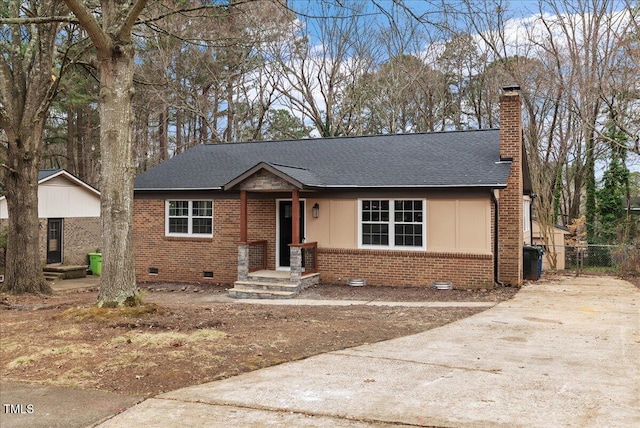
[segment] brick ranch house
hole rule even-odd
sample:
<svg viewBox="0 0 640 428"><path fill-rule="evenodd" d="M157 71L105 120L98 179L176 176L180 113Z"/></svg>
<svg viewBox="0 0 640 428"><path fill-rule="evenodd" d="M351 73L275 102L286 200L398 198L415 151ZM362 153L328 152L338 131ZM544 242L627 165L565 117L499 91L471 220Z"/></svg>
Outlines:
<svg viewBox="0 0 640 428"><path fill-rule="evenodd" d="M519 87L506 88L501 100L501 129L258 142L199 145L139 175L135 183L134 214L134 244L136 277L139 282L161 281L235 283L235 295L242 298L252 282L255 288L265 288L277 276L290 288L316 282L345 283L350 279L364 279L368 285L429 286L436 281L451 282L455 288L492 288L496 282L518 286L522 283L523 216L529 202L530 182L523 152Z"/></svg>
<svg viewBox="0 0 640 428"><path fill-rule="evenodd" d="M38 211L40 231L39 239L40 245L40 256L43 264L87 265L87 253L95 252L101 243L100 192L88 184L63 169L47 169L39 171L38 182ZM5 196L0 196L0 229L6 227L8 222L7 202ZM4 266L4 260L0 260L0 265Z"/></svg>

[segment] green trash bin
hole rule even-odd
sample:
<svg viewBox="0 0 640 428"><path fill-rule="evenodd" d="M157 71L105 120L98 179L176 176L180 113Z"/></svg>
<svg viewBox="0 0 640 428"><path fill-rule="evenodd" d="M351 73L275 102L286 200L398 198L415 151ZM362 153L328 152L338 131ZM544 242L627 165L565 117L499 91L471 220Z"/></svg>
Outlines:
<svg viewBox="0 0 640 428"><path fill-rule="evenodd" d="M100 253L89 253L88 256L89 257L89 261L90 269L93 275L99 276L101 275L102 259L102 254Z"/></svg>

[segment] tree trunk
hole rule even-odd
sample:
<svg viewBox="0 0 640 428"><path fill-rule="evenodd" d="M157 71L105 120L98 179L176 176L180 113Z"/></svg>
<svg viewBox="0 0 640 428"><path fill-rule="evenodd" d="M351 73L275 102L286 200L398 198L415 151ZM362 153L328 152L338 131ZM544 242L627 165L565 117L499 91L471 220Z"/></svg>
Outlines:
<svg viewBox="0 0 640 428"><path fill-rule="evenodd" d="M133 188L135 169L133 159L132 137L134 118L132 109L133 85L133 47L131 43L118 45L110 57L102 58L99 64L100 72L100 140L102 169L101 182L101 207L103 240L102 249L102 274L97 306L113 306L132 305L137 303L137 289L134 270L132 235Z"/></svg>
<svg viewBox="0 0 640 428"><path fill-rule="evenodd" d="M52 79L56 39L58 24L48 23L39 25L3 27L3 51L0 58L0 126L6 135L7 147L7 159L1 159L0 181L3 185L8 209L7 249L5 265L5 280L2 284L2 291L13 293L52 293L44 278L40 256L38 206L38 173L41 157L44 125L51 102L58 88L59 75ZM29 3L30 12L44 16L57 15L59 5L57 1L42 1ZM15 18L20 16L19 10L25 6L23 1L4 1L2 11Z"/></svg>
<svg viewBox="0 0 640 428"><path fill-rule="evenodd" d="M181 148L183 143L182 140L182 114L181 112L178 108L176 111L176 121L175 125L176 131L176 147L174 151L174 153L179 153L180 148Z"/></svg>
<svg viewBox="0 0 640 428"><path fill-rule="evenodd" d="M587 238L588 243L595 243L597 233L596 229L596 191L595 168L595 143L593 131L590 131L587 141L585 155L586 153L586 159L584 168L586 189L585 205Z"/></svg>
<svg viewBox="0 0 640 428"><path fill-rule="evenodd" d="M168 159L168 121L169 119L168 106L165 105L159 114L159 123L158 127L159 137L159 164Z"/></svg>
<svg viewBox="0 0 640 428"><path fill-rule="evenodd" d="M77 170L76 155L75 147L78 145L78 137L77 139L78 132L77 115L74 113L78 110L70 104L67 109L67 126L68 132L66 146L66 169L73 174L77 176L79 175Z"/></svg>
<svg viewBox="0 0 640 428"><path fill-rule="evenodd" d="M87 138L86 136L87 132L85 128L87 125L84 119L85 115L82 109L78 109L76 116L77 143L75 146L77 163L76 164L76 172L78 177L85 181L89 182L85 168L86 162L85 163L86 152L85 148L87 143Z"/></svg>
<svg viewBox="0 0 640 428"><path fill-rule="evenodd" d="M33 141L22 141L17 137L13 137L14 141L9 144L9 159L11 171L5 173L5 193L8 211L7 251L6 255L5 280L2 284L1 291L15 294L28 293L38 294L43 293L49 294L53 291L46 281L43 274L39 248L38 189L38 171L39 155L33 151L11 154L12 148L20 150L21 147L38 147ZM31 135L22 135L27 140L41 139L42 133L42 127L39 121L40 126L30 129Z"/></svg>
<svg viewBox="0 0 640 428"><path fill-rule="evenodd" d="M96 47L100 77L99 109L100 115L101 186L102 252L102 274L98 302L98 307L109 306L136 305L140 303L135 279L132 236L133 190L135 171L133 145L133 127L135 119L132 107L132 100L134 92L133 82L134 50L131 34L136 20L147 4L147 0L139 0L135 2L115 1L102 1L102 27L96 20L85 3L79 0L63 0L78 19Z"/></svg>

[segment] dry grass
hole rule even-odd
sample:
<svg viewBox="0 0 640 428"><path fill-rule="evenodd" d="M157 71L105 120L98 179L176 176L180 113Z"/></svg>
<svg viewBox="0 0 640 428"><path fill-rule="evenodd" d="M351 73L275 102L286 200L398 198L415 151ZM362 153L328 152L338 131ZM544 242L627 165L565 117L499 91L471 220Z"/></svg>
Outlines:
<svg viewBox="0 0 640 428"><path fill-rule="evenodd" d="M150 332L132 331L124 335L114 338L108 344L112 346L117 346L124 343L136 345L140 347L157 348L167 348L172 347L177 348L197 343L198 347L206 345L202 342L210 342L227 336L224 332L212 329L202 329L190 333L174 332Z"/></svg>
<svg viewBox="0 0 640 428"><path fill-rule="evenodd" d="M112 308L98 308L97 306L87 307L81 307L69 309L57 316L58 318L76 321L86 321L107 322L122 319L140 318L150 314L161 314L162 310L158 305L152 304L146 304L140 306Z"/></svg>
<svg viewBox="0 0 640 428"><path fill-rule="evenodd" d="M354 306L319 307L311 306L276 307L205 301L205 297L214 297L219 293L154 292L149 296L150 304L135 307L96 308L96 291L78 293L59 294L51 297L5 296L0 323L0 368L5 380L107 390L132 395L152 395L190 385L224 378L257 369L322 353L423 331L480 312L478 308L385 308ZM388 300L390 296L374 289L377 299ZM366 290L344 290L349 294ZM461 293L466 298L475 294Z"/></svg>
<svg viewBox="0 0 640 428"><path fill-rule="evenodd" d="M7 368L11 369L22 366L27 366L41 359L52 357L62 357L58 359L64 361L87 355L93 355L94 351L87 345L83 344L68 344L58 347L40 347L37 351L24 355L19 356L7 364Z"/></svg>

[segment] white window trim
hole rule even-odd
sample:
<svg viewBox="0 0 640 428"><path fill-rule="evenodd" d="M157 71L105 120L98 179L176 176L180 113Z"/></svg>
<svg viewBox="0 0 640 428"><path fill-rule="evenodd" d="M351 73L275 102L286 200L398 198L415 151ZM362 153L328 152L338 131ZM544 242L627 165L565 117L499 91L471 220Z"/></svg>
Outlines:
<svg viewBox="0 0 640 428"><path fill-rule="evenodd" d="M165 236L172 237L180 237L203 238L213 238L214 218L214 205L213 200L203 199L184 199L174 198L165 200ZM188 233L169 233L169 217L170 201L187 201L189 205L188 225L189 231ZM211 217L212 225L212 231L210 234L192 233L193 221L192 210L193 202L211 202L212 206L212 213ZM198 218L205 218L203 217L195 217Z"/></svg>
<svg viewBox="0 0 640 428"><path fill-rule="evenodd" d="M394 198L374 197L358 198L357 229L358 227L358 249L375 249L401 251L426 251L427 247L426 243L427 239L426 231L427 217L427 200L422 198ZM421 247L413 246L395 246L395 222L393 222L395 208L393 202L398 201L407 201L405 200L418 201L423 201L422 230L423 243ZM389 201L390 208L389 209L389 245L371 245L362 243L362 200L384 200Z"/></svg>
<svg viewBox="0 0 640 428"><path fill-rule="evenodd" d="M531 200L525 199L523 201L523 232L528 232L530 231L531 221L530 212Z"/></svg>

